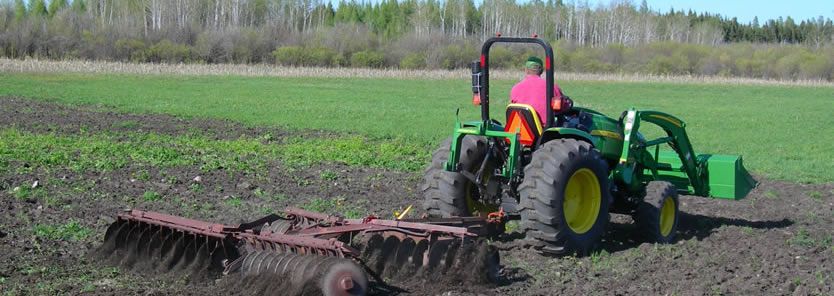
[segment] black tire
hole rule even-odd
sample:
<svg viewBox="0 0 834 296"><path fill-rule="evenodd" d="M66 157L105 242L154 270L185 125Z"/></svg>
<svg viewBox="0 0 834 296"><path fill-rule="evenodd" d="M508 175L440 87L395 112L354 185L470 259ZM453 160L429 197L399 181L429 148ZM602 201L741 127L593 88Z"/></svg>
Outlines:
<svg viewBox="0 0 834 296"><path fill-rule="evenodd" d="M650 181L646 188L646 194L643 201L639 205L634 217L639 232L643 235L647 242L666 244L674 242L679 218L679 203L678 194L675 186L669 182L663 181ZM666 221L662 221L662 214L664 210L664 205L672 206L674 207L672 212L674 216L672 220L667 216ZM671 221L671 225L667 224ZM666 203L668 199L669 204Z"/></svg>
<svg viewBox="0 0 834 296"><path fill-rule="evenodd" d="M459 173L446 171L443 164L448 160L451 138L442 143L432 154L432 162L424 172L424 178L419 188L424 200L423 206L429 216L436 217L464 217L473 215L468 208L466 198L468 190L473 190L471 181ZM486 154L487 144L485 139L473 136L465 136L462 140L459 161L463 170L473 173L478 170Z"/></svg>
<svg viewBox="0 0 834 296"><path fill-rule="evenodd" d="M559 255L577 254L581 256L586 255L596 247L604 233L609 217L608 211L611 199L608 177L609 169L600 152L592 147L589 143L572 139L556 139L544 144L534 152L530 163L524 168L525 178L519 186L521 223L521 229L531 243L545 253ZM576 232L566 219L565 204L568 182L574 175L580 175L580 179L593 180L592 176L596 177L596 182L599 186L599 193L584 194L595 189L579 189L580 194L573 194L568 203L580 201L588 213L579 224L583 227ZM599 198L597 216L591 216L594 212L596 196ZM584 206L586 202L592 202L590 206Z"/></svg>

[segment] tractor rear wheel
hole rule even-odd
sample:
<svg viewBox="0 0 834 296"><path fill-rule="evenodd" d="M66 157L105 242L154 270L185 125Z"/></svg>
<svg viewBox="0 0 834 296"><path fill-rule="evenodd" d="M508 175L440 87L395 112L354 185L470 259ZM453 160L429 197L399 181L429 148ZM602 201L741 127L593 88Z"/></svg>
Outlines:
<svg viewBox="0 0 834 296"><path fill-rule="evenodd" d="M646 194L643 201L639 205L634 217L639 230L646 238L648 242L668 244L674 242L679 215L679 204L677 191L674 185L665 181L650 181L646 188Z"/></svg>
<svg viewBox="0 0 834 296"><path fill-rule="evenodd" d="M432 154L432 161L424 173L424 178L419 188L424 200L423 206L430 217L463 217L477 215L484 216L491 212L498 211L498 206L484 203L480 197L478 187L461 173L446 171L444 165L449 158L451 137L442 143ZM462 169L474 174L478 171L487 151L487 143L484 138L472 136L466 136L461 140L459 161ZM485 171L485 182L489 182L492 168L488 165Z"/></svg>
<svg viewBox="0 0 834 296"><path fill-rule="evenodd" d="M608 181L608 167L598 150L594 149L589 143L572 139L556 139L544 144L534 152L530 163L524 168L525 177L519 188L520 199L521 226L527 238L544 252L559 255L571 254L586 255L600 241L609 218L608 210L611 198Z"/></svg>

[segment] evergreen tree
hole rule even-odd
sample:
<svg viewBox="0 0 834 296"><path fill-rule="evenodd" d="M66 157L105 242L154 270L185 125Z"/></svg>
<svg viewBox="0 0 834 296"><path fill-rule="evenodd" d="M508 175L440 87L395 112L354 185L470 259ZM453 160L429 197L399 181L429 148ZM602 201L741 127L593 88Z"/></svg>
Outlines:
<svg viewBox="0 0 834 296"><path fill-rule="evenodd" d="M27 10L26 5L23 0L15 0L14 8L15 14L15 21L22 21L27 15Z"/></svg>
<svg viewBox="0 0 834 296"><path fill-rule="evenodd" d="M73 0L71 6L73 10L79 13L85 12L86 10L86 4L85 0Z"/></svg>
<svg viewBox="0 0 834 296"><path fill-rule="evenodd" d="M48 15L48 12L45 0L31 0L30 3L30 13L33 15L40 16L44 16Z"/></svg>
<svg viewBox="0 0 834 296"><path fill-rule="evenodd" d="M68 6L68 4L67 0L51 0L48 7L48 12L49 16L53 16L62 9Z"/></svg>
<svg viewBox="0 0 834 296"><path fill-rule="evenodd" d="M640 5L639 12L642 14L647 14L651 11L650 10L646 0L642 0L641 4Z"/></svg>

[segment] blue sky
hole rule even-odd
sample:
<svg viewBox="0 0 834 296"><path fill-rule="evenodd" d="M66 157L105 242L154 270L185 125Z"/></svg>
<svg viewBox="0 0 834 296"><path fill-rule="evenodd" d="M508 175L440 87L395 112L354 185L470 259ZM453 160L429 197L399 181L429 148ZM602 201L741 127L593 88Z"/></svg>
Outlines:
<svg viewBox="0 0 834 296"><path fill-rule="evenodd" d="M834 0L765 0L761 1L749 0L646 0L651 10L667 11L673 7L677 10L682 9L686 10L691 9L698 12L708 12L719 13L724 16L737 17L739 22L746 23L751 22L756 15L762 23L764 20L790 16L798 22L804 20L821 16L834 19ZM590 2L608 4L611 0L590 0ZM634 0L635 5L639 5L642 0Z"/></svg>

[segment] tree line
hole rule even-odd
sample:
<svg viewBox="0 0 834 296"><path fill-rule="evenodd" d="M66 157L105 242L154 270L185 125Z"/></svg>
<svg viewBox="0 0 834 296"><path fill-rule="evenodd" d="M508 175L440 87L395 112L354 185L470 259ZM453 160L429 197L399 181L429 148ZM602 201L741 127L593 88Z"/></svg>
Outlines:
<svg viewBox="0 0 834 296"><path fill-rule="evenodd" d="M13 58L32 57L56 59L97 59L140 62L275 63L291 65L425 68L454 68L463 66L476 55L479 42L499 32L507 36L539 36L557 43L557 60L561 70L584 72L638 72L662 74L720 75L788 79L832 79L834 28L831 19L821 17L797 22L791 17L746 23L716 14L676 10L661 12L650 9L644 0L638 6L631 1L615 0L606 5L590 6L587 1L535 0L518 3L512 0L484 0L479 6L472 0L421 0L343 1L336 4L318 0L0 0L0 55ZM496 52L496 66L514 66L530 52L529 48L510 47Z"/></svg>

